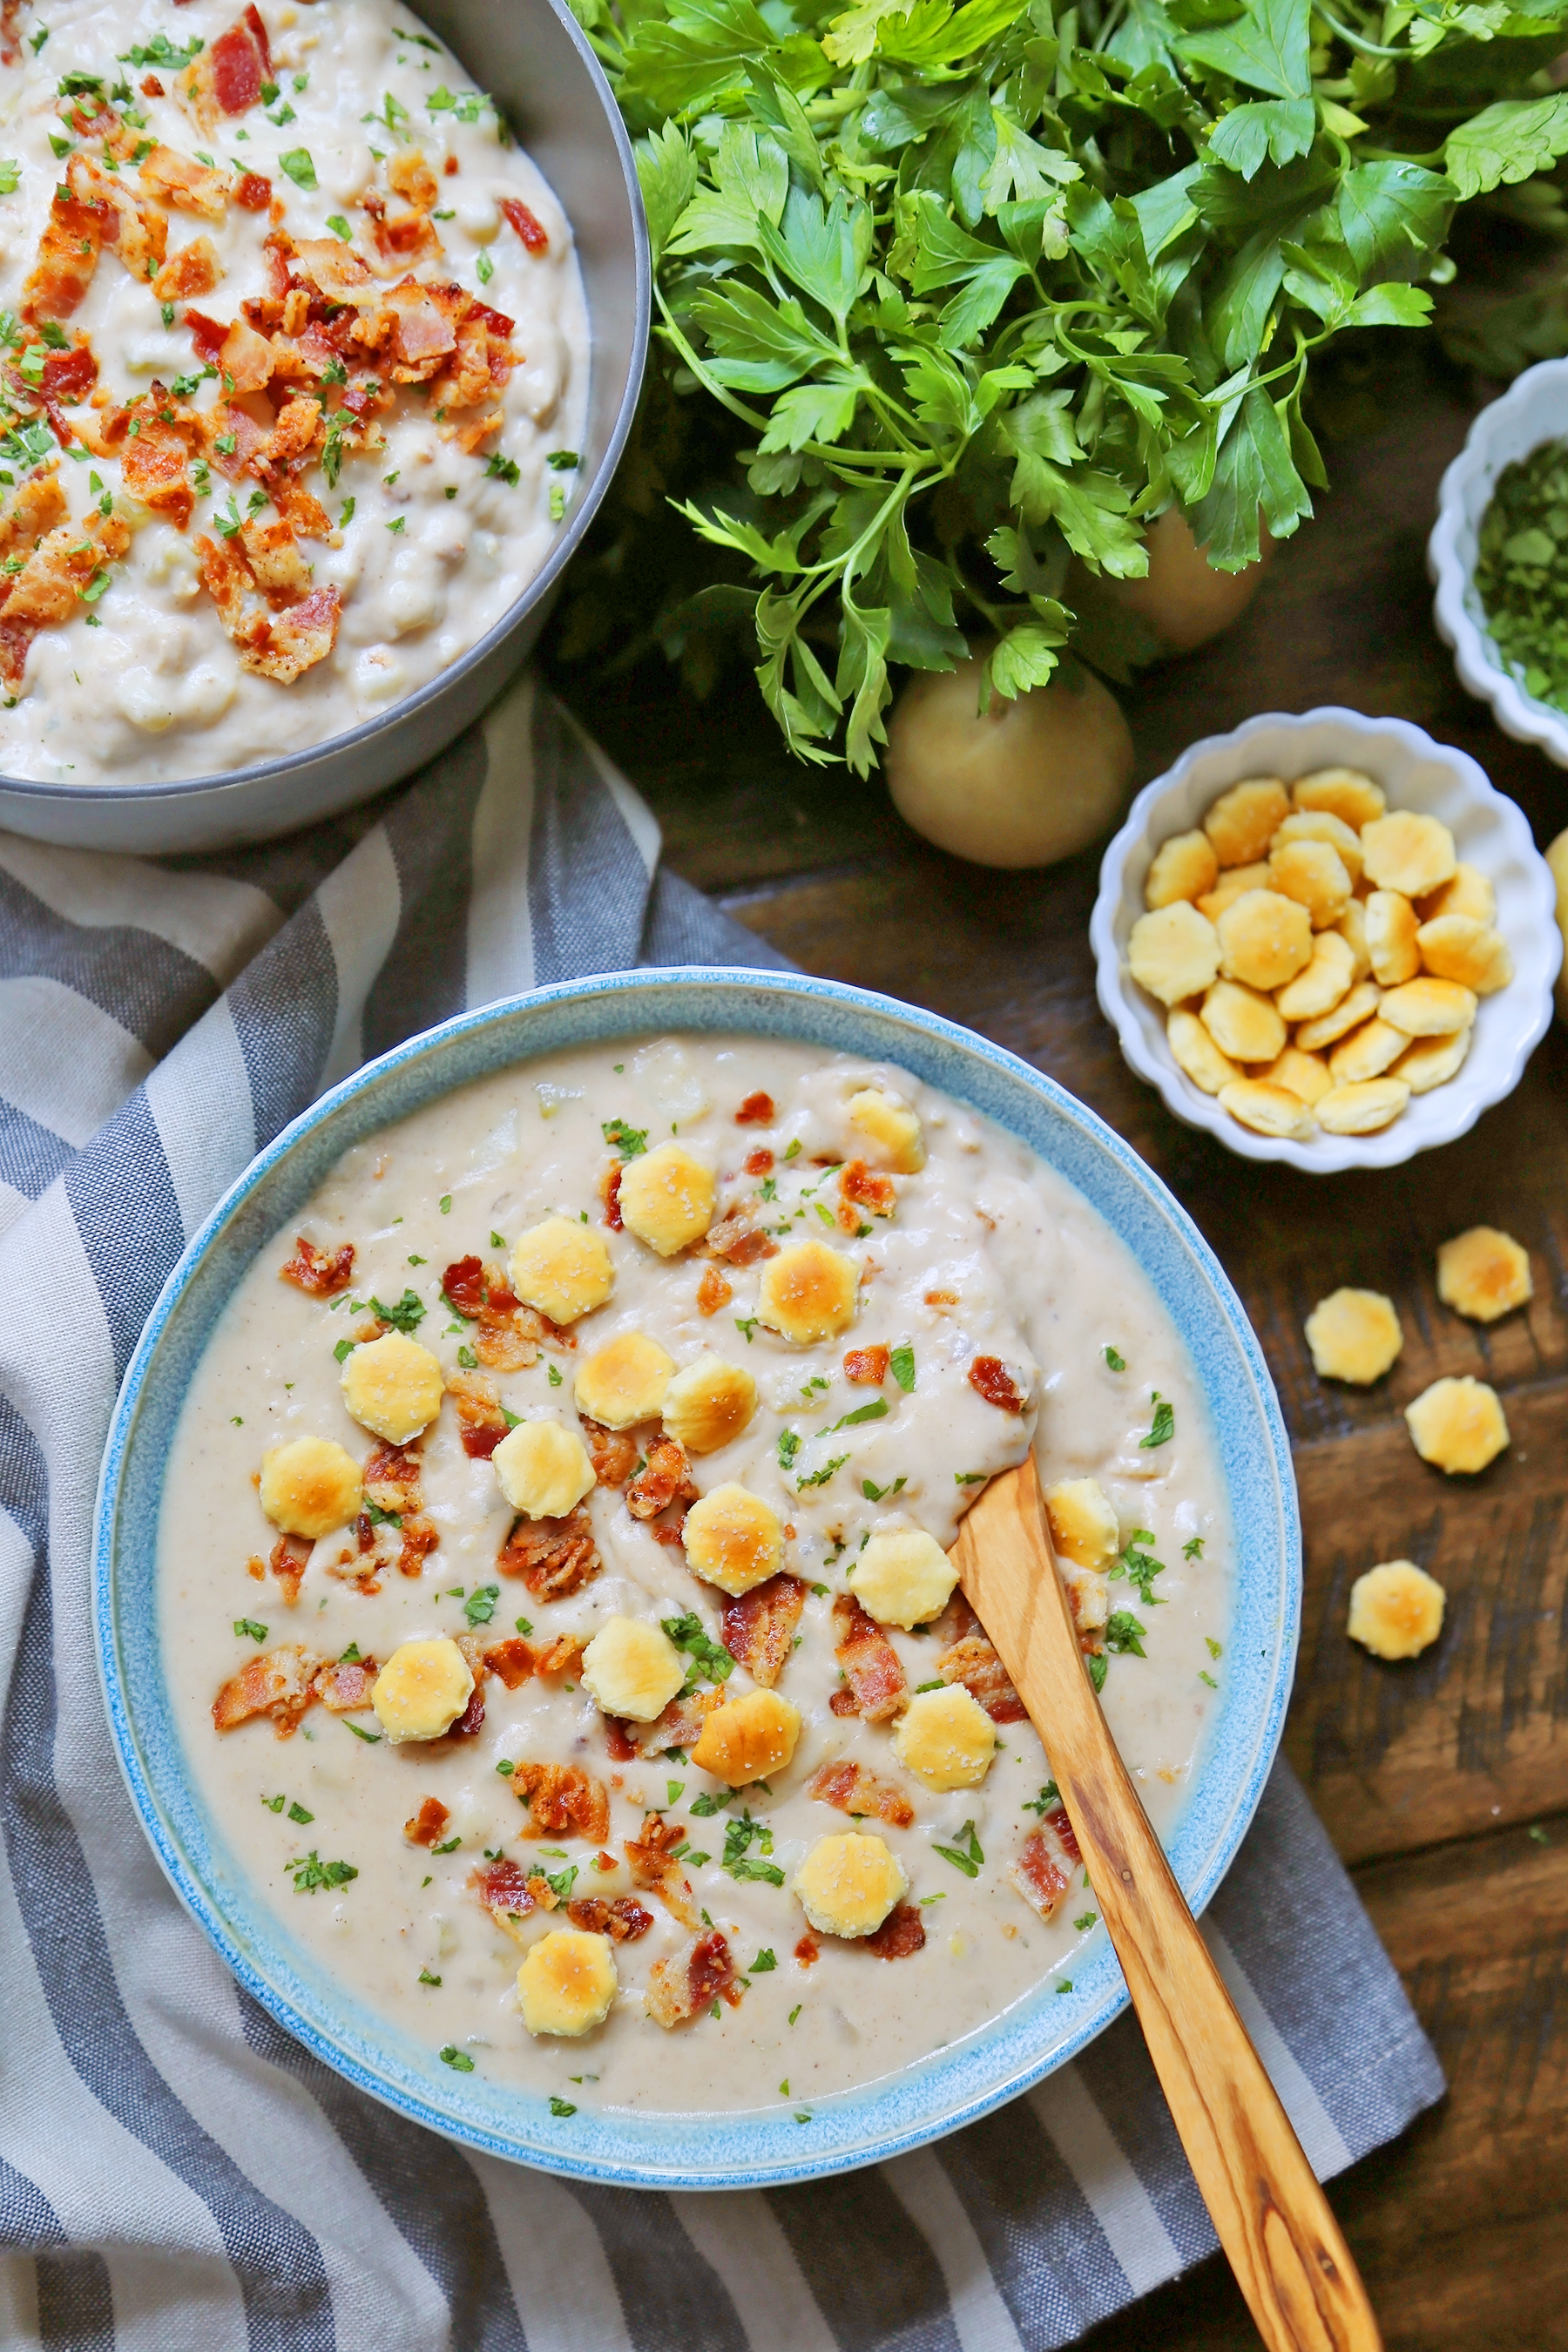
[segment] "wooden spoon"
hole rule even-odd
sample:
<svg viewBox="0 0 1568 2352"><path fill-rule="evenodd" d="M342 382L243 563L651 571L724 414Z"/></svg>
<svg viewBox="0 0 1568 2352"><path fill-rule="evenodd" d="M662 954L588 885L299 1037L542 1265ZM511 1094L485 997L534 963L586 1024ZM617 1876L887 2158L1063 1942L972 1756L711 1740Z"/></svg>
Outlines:
<svg viewBox="0 0 1568 2352"><path fill-rule="evenodd" d="M965 1517L951 1554L963 1587L1039 1733L1185 2152L1226 2253L1270 2352L1378 2352L1382 2338L1363 2286L1333 2215L1188 1908L1110 1732L1087 1671L1059 1580L1032 1459L994 1479Z"/></svg>

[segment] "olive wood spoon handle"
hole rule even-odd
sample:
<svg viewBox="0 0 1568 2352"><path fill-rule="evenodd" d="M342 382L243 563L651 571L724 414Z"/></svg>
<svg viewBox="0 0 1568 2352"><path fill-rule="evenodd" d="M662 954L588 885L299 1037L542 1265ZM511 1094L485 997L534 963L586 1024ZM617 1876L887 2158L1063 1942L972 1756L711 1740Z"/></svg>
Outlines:
<svg viewBox="0 0 1568 2352"><path fill-rule="evenodd" d="M1382 2338L1363 2286L1334 2217L1187 1906L1108 1727L1086 1668L1058 1578L1033 1460L994 1478L964 1518L951 1556L968 1598L1039 1733L1186 2155L1233 2271L1269 2352L1378 2352Z"/></svg>

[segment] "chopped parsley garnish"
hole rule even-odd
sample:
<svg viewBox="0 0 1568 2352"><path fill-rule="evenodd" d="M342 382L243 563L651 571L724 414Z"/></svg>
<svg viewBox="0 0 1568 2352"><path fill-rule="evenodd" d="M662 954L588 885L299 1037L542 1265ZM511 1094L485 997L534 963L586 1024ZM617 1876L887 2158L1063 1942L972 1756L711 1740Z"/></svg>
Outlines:
<svg viewBox="0 0 1568 2352"><path fill-rule="evenodd" d="M264 1806L276 1814L281 1812L286 1801L286 1795L281 1792L271 1798L263 1797L261 1801Z"/></svg>
<svg viewBox="0 0 1568 2352"><path fill-rule="evenodd" d="M696 1612L688 1612L680 1616L660 1621L665 1634L678 1649L686 1651L693 1659L694 1664L705 1672L714 1683L722 1683L734 1671L735 1660L726 1647L711 1640Z"/></svg>
<svg viewBox="0 0 1568 2352"><path fill-rule="evenodd" d="M475 2071L473 2059L452 2044L444 2047L439 2053L440 2061L459 2073L469 2073Z"/></svg>
<svg viewBox="0 0 1568 2352"><path fill-rule="evenodd" d="M367 1499L364 1506L365 1516L373 1526L388 1526L400 1530L403 1523L401 1514L387 1509Z"/></svg>
<svg viewBox="0 0 1568 2352"><path fill-rule="evenodd" d="M1130 1612L1117 1610L1109 1616L1105 1630L1106 1649L1115 1654L1130 1654L1142 1657L1147 1655L1142 1645L1142 1638L1147 1630Z"/></svg>
<svg viewBox="0 0 1568 2352"><path fill-rule="evenodd" d="M1198 1678L1213 1690L1217 1691L1218 1685L1215 1678L1205 1670L1200 1669Z"/></svg>
<svg viewBox="0 0 1568 2352"><path fill-rule="evenodd" d="M345 243L352 242L353 230L345 218L340 215L328 215L326 225L340 240Z"/></svg>
<svg viewBox="0 0 1568 2352"><path fill-rule="evenodd" d="M988 1479L990 1474L982 1472L965 1474L962 1473L954 1473L954 1480L960 1486L984 1483Z"/></svg>
<svg viewBox="0 0 1568 2352"><path fill-rule="evenodd" d="M1098 1923L1098 1914L1089 1911L1077 1918L1073 1923L1076 1932L1086 1933Z"/></svg>
<svg viewBox="0 0 1568 2352"><path fill-rule="evenodd" d="M1152 1423L1149 1433L1139 1441L1141 1451L1155 1448L1170 1441L1174 1432L1174 1408L1171 1401L1163 1397L1157 1390L1152 1392L1153 1411Z"/></svg>
<svg viewBox="0 0 1568 2352"><path fill-rule="evenodd" d="M438 1209L442 1214L449 1213L452 1204L452 1195L449 1193L441 1197L438 1202Z"/></svg>
<svg viewBox="0 0 1568 2352"><path fill-rule="evenodd" d="M54 454L54 436L46 421L36 419L14 427L0 437L0 454L19 466L29 467L37 466Z"/></svg>
<svg viewBox="0 0 1568 2352"><path fill-rule="evenodd" d="M487 250L481 248L476 260L476 272L480 283L487 286L491 280L495 273L493 261Z"/></svg>
<svg viewBox="0 0 1568 2352"><path fill-rule="evenodd" d="M367 1744L379 1744L383 1734L368 1732L353 1723L349 1723L345 1726L353 1735Z"/></svg>
<svg viewBox="0 0 1568 2352"><path fill-rule="evenodd" d="M684 1782L673 1780L667 1780L667 1805L673 1807L678 1801L684 1790Z"/></svg>
<svg viewBox="0 0 1568 2352"><path fill-rule="evenodd" d="M916 1695L944 1688L948 1686L942 1677L939 1677L918 1684L915 1687Z"/></svg>
<svg viewBox="0 0 1568 2352"><path fill-rule="evenodd" d="M1085 1665L1093 1687L1097 1693L1102 1692L1107 1675L1109 1661L1104 1654L1091 1654L1085 1657Z"/></svg>
<svg viewBox="0 0 1568 2352"><path fill-rule="evenodd" d="M735 1318L735 1326L746 1339L748 1345L752 1343L759 1318L754 1317L748 1318Z"/></svg>
<svg viewBox="0 0 1568 2352"><path fill-rule="evenodd" d="M707 1818L716 1815L730 1800L729 1794L722 1797L717 1796L710 1792L702 1792L693 1799L689 1810L694 1816Z"/></svg>
<svg viewBox="0 0 1568 2352"><path fill-rule="evenodd" d="M546 1366L548 1384L553 1387L559 1387L563 1385L563 1376L559 1370L552 1362Z"/></svg>
<svg viewBox="0 0 1568 2352"><path fill-rule="evenodd" d="M519 1616L515 1621L515 1628L517 1632L524 1635L531 1635L533 1629L532 1622L522 1616Z"/></svg>
<svg viewBox="0 0 1568 2352"><path fill-rule="evenodd" d="M359 1663L362 1659L362 1653L356 1642L350 1643L346 1650L340 1656L339 1663Z"/></svg>
<svg viewBox="0 0 1568 2352"><path fill-rule="evenodd" d="M1163 1564L1139 1546L1154 1539L1151 1532L1144 1529L1134 1529L1126 1548L1109 1573L1109 1581L1124 1578L1132 1584L1144 1606L1164 1605L1152 1590L1153 1580L1163 1571Z"/></svg>
<svg viewBox="0 0 1568 2352"><path fill-rule="evenodd" d="M1073 1990L1072 1980L1064 1979L1058 1982L1055 1987L1055 1990L1058 1995L1070 1994Z"/></svg>
<svg viewBox="0 0 1568 2352"><path fill-rule="evenodd" d="M412 1334L424 1317L426 1309L417 1294L406 1286L401 1298L394 1305L385 1305L374 1296L369 1302L370 1311L382 1320L406 1334Z"/></svg>
<svg viewBox="0 0 1568 2352"><path fill-rule="evenodd" d="M489 1243L492 1247L500 1248L506 1248L506 1241L504 1236L492 1229L489 1235Z"/></svg>
<svg viewBox="0 0 1568 2352"><path fill-rule="evenodd" d="M546 463L551 469L556 471L568 471L576 469L580 463L579 453L573 450L560 449L547 453Z"/></svg>
<svg viewBox="0 0 1568 2352"><path fill-rule="evenodd" d="M894 1348L890 1352L889 1368L893 1377L901 1390L907 1393L912 1392L916 1386L916 1365L915 1351L912 1345L905 1344Z"/></svg>
<svg viewBox="0 0 1568 2352"><path fill-rule="evenodd" d="M752 1856L749 1850L754 1840L759 1843L761 1857L772 1856L773 1843L772 1830L764 1823L754 1821L747 1810L738 1821L732 1819L727 1823L721 1868L738 1881L756 1881L784 1886L786 1874L771 1861Z"/></svg>
<svg viewBox="0 0 1568 2352"><path fill-rule="evenodd" d="M570 1899L574 1884L579 1873L576 1865L570 1864L563 1870L555 1874L546 1874L546 1882L556 1896L559 1904L564 1906Z"/></svg>
<svg viewBox="0 0 1568 2352"><path fill-rule="evenodd" d="M304 191L314 191L318 184L313 160L308 149L300 148L282 154L279 160L279 169ZM293 120L292 110L285 109L281 110L285 120Z"/></svg>
<svg viewBox="0 0 1568 2352"><path fill-rule="evenodd" d="M1183 1555L1184 1559L1202 1559L1205 1549L1205 1539L1194 1536L1187 1540L1183 1547Z"/></svg>
<svg viewBox="0 0 1568 2352"><path fill-rule="evenodd" d="M405 531L406 520L405 516L400 515L389 522L385 526L390 532L396 534Z"/></svg>
<svg viewBox="0 0 1568 2352"><path fill-rule="evenodd" d="M763 1948L751 1964L750 1974L771 1972L776 1969L777 1962L773 1951L769 1948Z"/></svg>
<svg viewBox="0 0 1568 2352"><path fill-rule="evenodd" d="M878 1397L866 1404L847 1413L829 1427L824 1433L832 1434L847 1428L886 1417L890 1408L884 1398Z"/></svg>
<svg viewBox="0 0 1568 2352"><path fill-rule="evenodd" d="M1043 1818L1044 1813L1060 1802L1059 1790L1053 1778L1044 1784L1036 1799L1025 1801L1021 1809L1035 1811Z"/></svg>
<svg viewBox="0 0 1568 2352"><path fill-rule="evenodd" d="M1118 1372L1125 1370L1126 1367L1125 1360L1115 1347L1108 1344L1102 1350L1105 1362L1111 1370Z"/></svg>
<svg viewBox="0 0 1568 2352"><path fill-rule="evenodd" d="M797 1483L797 1492L803 1493L808 1489L825 1486L830 1479L851 1457L847 1454L834 1458L816 1472L801 1478Z"/></svg>
<svg viewBox="0 0 1568 2352"><path fill-rule="evenodd" d="M1216 1640L1212 1637L1205 1637L1205 1641L1211 1658L1217 1660L1223 1654L1223 1645Z"/></svg>
<svg viewBox="0 0 1568 2352"><path fill-rule="evenodd" d="M268 1633L267 1626L247 1617L234 1621L233 1630L237 1636L248 1636L258 1643L265 1642Z"/></svg>
<svg viewBox="0 0 1568 2352"><path fill-rule="evenodd" d="M495 1584L475 1589L464 1602L465 1615L470 1627L488 1623L492 1620L500 1595L500 1588Z"/></svg>
<svg viewBox="0 0 1568 2352"><path fill-rule="evenodd" d="M549 517L552 522L557 523L563 520L565 510L566 496L564 486L559 482L553 482L549 486L548 501Z"/></svg>
<svg viewBox="0 0 1568 2352"><path fill-rule="evenodd" d="M496 452L490 455L485 468L486 477L499 479L512 487L518 486L521 479L520 468L515 459Z"/></svg>
<svg viewBox="0 0 1568 2352"><path fill-rule="evenodd" d="M351 1338L345 1338L335 1344L333 1350L335 1360L341 1364L353 1350L357 1342Z"/></svg>
<svg viewBox="0 0 1568 2352"><path fill-rule="evenodd" d="M550 2112L552 2116L564 2119L574 2116L578 2112L577 2105L552 2094L549 2102Z"/></svg>
<svg viewBox="0 0 1568 2352"><path fill-rule="evenodd" d="M343 502L340 515L340 528L344 527L353 520L356 505L355 498L351 497Z"/></svg>
<svg viewBox="0 0 1568 2352"><path fill-rule="evenodd" d="M314 1821L315 1816L302 1806L297 1800L289 1804L287 1819L299 1825L308 1825Z"/></svg>
<svg viewBox="0 0 1568 2352"><path fill-rule="evenodd" d="M935 1845L933 1850L971 1879L975 1879L984 1862L984 1855L976 1833L974 1822L965 1821L959 1833L960 1838L968 1842L961 1847Z"/></svg>
<svg viewBox="0 0 1568 2352"><path fill-rule="evenodd" d="M342 1860L321 1862L316 1850L312 1849L304 1860L289 1865L293 1874L295 1891L300 1892L314 1892L318 1887L337 1888L355 1879L359 1874L357 1868Z"/></svg>
<svg viewBox="0 0 1568 2352"><path fill-rule="evenodd" d="M443 1981L441 1976L431 1972L426 1969L422 1969L416 1980L421 1984L439 1988Z"/></svg>
<svg viewBox="0 0 1568 2352"><path fill-rule="evenodd" d="M205 46L201 38L195 38L184 47L172 42L165 32L159 30L148 44L133 46L130 51L119 54L119 61L141 68L160 67L177 71L188 66Z"/></svg>
<svg viewBox="0 0 1568 2352"><path fill-rule="evenodd" d="M616 1118L601 1124L605 1141L626 1160L646 1153L647 1143L647 1130L637 1130L623 1119ZM493 458L489 470L496 470Z"/></svg>
<svg viewBox="0 0 1568 2352"><path fill-rule="evenodd" d="M777 1442L777 1454L780 1466L786 1471L791 1467L799 1451L802 1441L799 1433L793 1429L785 1428L780 1432Z"/></svg>
<svg viewBox="0 0 1568 2352"><path fill-rule="evenodd" d="M889 1486L879 1486L869 1478L862 1479L862 1493L868 1499L878 1502L902 1490L907 1482L907 1476L900 1476Z"/></svg>
<svg viewBox="0 0 1568 2352"><path fill-rule="evenodd" d="M455 1835L449 1839L432 1847L431 1851L437 1855L443 1855L457 1850L461 1844L461 1835Z"/></svg>

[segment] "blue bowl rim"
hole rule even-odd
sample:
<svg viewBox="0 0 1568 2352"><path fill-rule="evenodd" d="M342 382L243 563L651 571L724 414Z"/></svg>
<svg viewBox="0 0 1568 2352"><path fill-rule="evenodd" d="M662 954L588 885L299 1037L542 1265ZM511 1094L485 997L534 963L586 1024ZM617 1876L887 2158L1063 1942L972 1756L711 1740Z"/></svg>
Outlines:
<svg viewBox="0 0 1568 2352"><path fill-rule="evenodd" d="M300 2014L237 1943L218 1905L187 1866L145 1774L121 1681L115 1623L115 1531L120 1486L138 1408L159 1341L179 1307L207 1250L233 1215L315 1127L395 1071L501 1019L590 996L630 997L651 987L732 987L741 993L734 1027L744 1032L743 995L758 992L834 1003L904 1024L1021 1083L1110 1156L1171 1223L1203 1268L1250 1376L1276 1468L1284 1556L1279 1636L1268 1693L1245 1777L1205 1865L1183 1889L1194 1914L1201 1916L1231 1864L1260 1801L1281 1738L1300 1638L1302 1582L1300 1522L1288 1435L1268 1368L1240 1300L1202 1233L1163 1181L1099 1115L1020 1056L943 1016L882 993L812 975L723 966L647 967L558 982L465 1013L405 1041L331 1087L283 1129L227 1189L186 1247L160 1293L132 1355L116 1401L101 1465L93 1521L92 1612L98 1672L117 1760L138 1820L176 1895L244 1989L295 2039L347 2081L414 2123L478 2151L563 2176L622 2187L697 2190L782 2187L862 2168L930 2144L994 2111L1080 2054L1128 2005L1129 1996L1113 1960L1100 2004L1047 2052L960 2105L867 2145L802 2152L797 2159L669 2171L494 2132L408 2088L381 2080ZM744 2130L753 2120L743 2113L714 2117L720 2130ZM887 2077L842 2096L848 2103L886 2089ZM642 1024L631 1008L626 1024L604 1034L635 1034ZM943 2053L921 2064L939 2076Z"/></svg>

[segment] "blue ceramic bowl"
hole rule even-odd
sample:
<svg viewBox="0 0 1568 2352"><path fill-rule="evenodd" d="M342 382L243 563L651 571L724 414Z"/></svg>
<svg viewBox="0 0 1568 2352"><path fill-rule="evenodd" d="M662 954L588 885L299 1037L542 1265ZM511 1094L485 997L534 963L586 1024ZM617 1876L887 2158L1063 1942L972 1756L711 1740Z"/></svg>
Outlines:
<svg viewBox="0 0 1568 2352"><path fill-rule="evenodd" d="M449 1022L370 1065L319 1101L260 1155L218 1205L166 1284L127 1372L106 1448L95 1529L95 1629L110 1722L135 1809L176 1891L246 1989L311 2051L354 2084L416 2121L490 2154L621 2186L707 2189L781 2184L850 2168L912 2148L989 2112L1073 2057L1116 2016L1128 1996L1104 1937L1090 1942L1068 1996L1044 1985L982 2031L887 2080L815 2103L809 2126L783 2116L550 2115L544 2098L448 2072L430 2048L362 2011L268 1910L209 1810L175 1727L159 1638L154 1564L163 1474L180 1411L218 1316L258 1253L289 1223L347 1148L461 1085L551 1052L644 1033L743 1031L892 1061L999 1122L1069 1181L1131 1248L1181 1332L1204 1390L1217 1442L1235 1531L1234 1611L1221 1702L1170 1856L1189 1903L1202 1910L1231 1862L1258 1803L1280 1735L1299 1633L1300 1530L1289 1447L1270 1379L1239 1300L1192 1222L1135 1153L1096 1117L1024 1062L966 1030L893 1000L813 978L693 968L561 983Z"/></svg>

